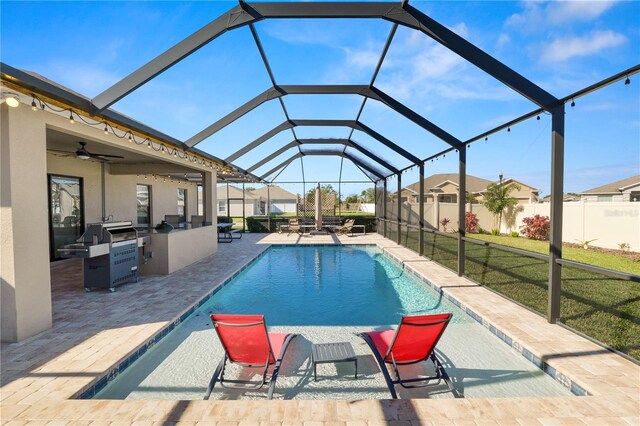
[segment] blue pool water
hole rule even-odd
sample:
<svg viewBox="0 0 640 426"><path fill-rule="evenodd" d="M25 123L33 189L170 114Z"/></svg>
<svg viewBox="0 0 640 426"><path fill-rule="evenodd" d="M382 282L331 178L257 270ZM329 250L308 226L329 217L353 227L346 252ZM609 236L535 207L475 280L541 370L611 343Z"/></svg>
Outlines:
<svg viewBox="0 0 640 426"><path fill-rule="evenodd" d="M467 398L482 397L548 396L569 395L567 390L430 287L412 277L374 246L273 246L252 263L127 368L120 371L94 397L98 399L194 400L202 399L212 373L224 353L209 319L209 313L231 313L264 314L270 331L298 334L287 353L277 383L277 399L384 399L390 397L382 375L368 347L356 333L378 329L387 329L397 324L402 315L453 312L453 319L438 344L437 352L458 391ZM352 366L347 363L323 364L319 373L324 379L312 381L313 370L310 356L312 343L351 342L358 359L359 380L353 380ZM451 398L453 394L442 384L429 389L397 389L401 398ZM264 392L241 392L218 389L212 395L212 399L264 399ZM415 374L433 374L429 362L407 367ZM253 373L240 369L235 373L248 379Z"/></svg>
<svg viewBox="0 0 640 426"><path fill-rule="evenodd" d="M289 247L275 246L233 280L232 284L219 291L203 308L216 313L248 313L265 315L269 325L366 325L397 324L402 316L426 313L453 312L453 306L439 294L416 281L394 264L376 246L315 246ZM465 316L456 315L455 321L465 321Z"/></svg>

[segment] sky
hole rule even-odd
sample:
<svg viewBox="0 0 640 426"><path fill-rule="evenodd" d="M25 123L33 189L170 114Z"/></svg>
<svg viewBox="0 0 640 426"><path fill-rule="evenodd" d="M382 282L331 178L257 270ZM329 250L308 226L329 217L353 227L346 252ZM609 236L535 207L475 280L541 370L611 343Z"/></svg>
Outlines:
<svg viewBox="0 0 640 426"><path fill-rule="evenodd" d="M234 6L237 2L125 2L0 1L1 62L38 73L91 99ZM563 97L640 63L640 1L410 1L413 5L558 98ZM421 33L400 26L374 85L460 140L466 140L537 108L534 104ZM184 141L272 86L248 27L227 32L113 105L113 109ZM337 19L295 20L273 19L255 24L277 84L369 84L392 24L378 19ZM640 74L636 74L628 86L621 81L577 100L566 111L565 192L577 192L640 174ZM549 194L550 180L551 118L544 114L472 145L468 151L467 174L493 180L501 173ZM446 149L448 145L377 101L368 100L359 120L421 159ZM280 102L273 99L198 144L197 148L223 159L286 120ZM357 95L288 95L282 99L291 119L355 119L363 99ZM342 180L365 181L370 180L349 161L337 157L309 156L291 163L277 178L275 182L321 182ZM282 132L234 162L246 169L296 138L348 138L351 129L342 127L302 127ZM409 166L410 162L358 130L351 138L398 168ZM426 174L458 172L454 153L426 164ZM260 176L296 153L293 148L254 172ZM403 185L418 181L416 168L402 175ZM358 192L367 185L351 185L342 193ZM365 162L367 158L350 148L346 151ZM319 144L306 149L336 148Z"/></svg>

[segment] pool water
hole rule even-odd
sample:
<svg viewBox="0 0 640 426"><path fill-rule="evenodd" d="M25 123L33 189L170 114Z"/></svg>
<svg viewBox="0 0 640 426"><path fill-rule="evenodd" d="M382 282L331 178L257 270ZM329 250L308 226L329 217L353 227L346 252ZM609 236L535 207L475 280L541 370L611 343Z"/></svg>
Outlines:
<svg viewBox="0 0 640 426"><path fill-rule="evenodd" d="M453 305L437 293L416 281L393 263L376 246L342 246L304 247L274 246L260 259L240 274L231 285L224 287L204 306L203 310L221 313L264 314L269 325L376 325L397 324L402 316L426 313L453 312ZM454 321L469 321L467 315L454 315Z"/></svg>
<svg viewBox="0 0 640 426"><path fill-rule="evenodd" d="M95 397L99 399L166 399L177 400L202 399L212 373L224 353L209 319L209 313L239 313L264 314L270 331L297 333L283 361L274 399L386 399L390 397L382 375L368 347L355 333L395 326L403 315L452 312L453 319L438 344L437 353L459 392L466 397L567 396L571 393L435 291L406 273L375 246L274 246L252 263L139 359L109 382ZM350 341L358 357L359 379L354 381L352 363L324 364L318 367L319 380L315 383L310 356L312 343ZM408 390L396 387L401 398L453 398L444 385ZM267 391L245 392L223 390L216 388L210 399L264 399ZM404 367L407 374L430 373L429 363ZM245 378L252 377L254 370L238 368L229 370Z"/></svg>

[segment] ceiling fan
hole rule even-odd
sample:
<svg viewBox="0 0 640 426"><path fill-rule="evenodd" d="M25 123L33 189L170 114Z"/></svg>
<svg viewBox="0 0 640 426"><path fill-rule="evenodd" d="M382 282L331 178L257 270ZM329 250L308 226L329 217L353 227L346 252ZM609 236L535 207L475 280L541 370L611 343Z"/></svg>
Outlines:
<svg viewBox="0 0 640 426"><path fill-rule="evenodd" d="M79 146L77 150L72 152L73 151L48 150L51 152L65 154L67 154L63 156L74 156L79 159L85 160L92 159L96 159L102 161L108 161L112 158L124 158L123 156L113 155L94 153L90 153L86 148L87 143L79 141Z"/></svg>

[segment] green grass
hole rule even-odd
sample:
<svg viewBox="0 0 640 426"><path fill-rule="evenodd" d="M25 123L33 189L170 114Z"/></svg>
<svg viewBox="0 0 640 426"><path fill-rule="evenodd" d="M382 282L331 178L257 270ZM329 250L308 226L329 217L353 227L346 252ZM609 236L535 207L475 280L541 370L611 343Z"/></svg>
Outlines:
<svg viewBox="0 0 640 426"><path fill-rule="evenodd" d="M597 252L593 250L564 246L562 258L569 260L632 274L636 275L640 275L640 263L624 257L613 254ZM548 241L538 241L520 237L500 236L496 236L484 234L467 234L468 237L480 240L544 254L548 254L549 246Z"/></svg>
<svg viewBox="0 0 640 426"><path fill-rule="evenodd" d="M640 283L615 279L599 274L574 268L562 266L561 322L640 360ZM474 281L492 289L544 315L547 311L548 261L468 242L465 246L465 275ZM424 253L427 257L457 272L457 236L425 233ZM626 259L607 254L593 252L581 253L585 250L567 247L563 252L564 258L605 267L624 265L629 266ZM548 243L518 238L481 235L483 240L506 245L505 240L511 242L512 246L526 250L546 253ZM401 244L418 251L418 231L404 228Z"/></svg>

